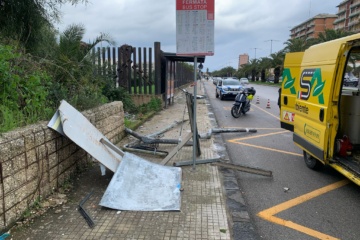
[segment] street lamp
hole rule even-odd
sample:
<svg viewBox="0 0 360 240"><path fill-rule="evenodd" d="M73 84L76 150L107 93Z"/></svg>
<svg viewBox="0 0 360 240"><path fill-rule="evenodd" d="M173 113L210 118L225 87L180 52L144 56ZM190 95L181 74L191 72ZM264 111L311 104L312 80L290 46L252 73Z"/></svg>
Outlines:
<svg viewBox="0 0 360 240"><path fill-rule="evenodd" d="M256 50L260 48L251 48L255 50L255 61L256 59Z"/></svg>
<svg viewBox="0 0 360 240"><path fill-rule="evenodd" d="M267 40L264 42L269 42L270 41L271 42L270 55L272 54L272 42L274 41L278 41L280 40L276 40L270 39L271 40Z"/></svg>

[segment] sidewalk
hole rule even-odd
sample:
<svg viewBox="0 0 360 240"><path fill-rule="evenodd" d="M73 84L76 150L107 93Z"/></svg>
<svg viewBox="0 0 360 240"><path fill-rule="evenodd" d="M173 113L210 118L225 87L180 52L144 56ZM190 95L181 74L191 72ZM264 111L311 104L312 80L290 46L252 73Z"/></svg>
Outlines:
<svg viewBox="0 0 360 240"><path fill-rule="evenodd" d="M181 211L163 212L120 211L104 208L98 205L103 194L111 179L113 173L108 170L105 176L101 176L99 167L95 166L79 176L71 192L66 192L67 202L51 209L28 226L24 226L10 232L11 236L7 239L125 239L140 240L181 239L222 240L233 239L233 225L234 213L232 217L226 204L226 184L235 180L231 177L224 181L223 175L216 166L209 164L197 164L194 170L192 165L188 166L182 166L182 175ZM186 98L184 93L179 91L174 98L174 104L163 110L143 124L136 132L147 135L161 130L177 121L189 118L186 105ZM206 99L197 99L197 125L199 133L205 133L214 127L209 116ZM204 140L200 139L201 155L198 159L210 159L218 157L214 145L214 137ZM191 132L190 122L186 121L164 134L163 138L181 139ZM193 154L192 146L183 146L177 153L166 165L172 166L174 162L191 161ZM94 228L90 228L86 221L78 210L78 205L90 192L94 192L86 202L84 207L95 223ZM160 163L163 158L149 154L136 154L149 161ZM248 222L248 214L241 210L236 217L241 220L237 223ZM135 140L133 136L128 136L119 143L120 147ZM161 144L159 149L170 152L177 146ZM197 95L206 95L205 90L199 81L197 88ZM193 87L187 87L188 92L193 93Z"/></svg>

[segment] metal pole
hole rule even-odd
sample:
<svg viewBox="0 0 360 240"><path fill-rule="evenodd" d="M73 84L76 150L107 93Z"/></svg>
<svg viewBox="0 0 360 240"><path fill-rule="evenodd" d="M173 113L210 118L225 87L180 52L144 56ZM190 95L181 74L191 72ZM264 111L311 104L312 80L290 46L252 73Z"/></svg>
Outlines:
<svg viewBox="0 0 360 240"><path fill-rule="evenodd" d="M196 109L197 85L197 58L195 55L194 60L194 83L193 106L193 168L191 169L195 170L196 162L196 152L197 147L196 145L197 143L196 138L197 140L196 135L197 130L196 128L197 124L196 123Z"/></svg>

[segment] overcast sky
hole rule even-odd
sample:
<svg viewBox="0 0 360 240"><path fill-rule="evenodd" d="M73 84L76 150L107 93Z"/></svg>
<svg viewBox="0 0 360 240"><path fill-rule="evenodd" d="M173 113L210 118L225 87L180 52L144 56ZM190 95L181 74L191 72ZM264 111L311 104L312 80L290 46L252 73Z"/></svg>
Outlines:
<svg viewBox="0 0 360 240"><path fill-rule="evenodd" d="M215 0L215 55L206 57L203 71L210 71L219 70L224 67L231 66L237 69L239 55L245 53L249 54L250 59L265 57L269 56L271 51L276 52L284 48L284 44L290 37L290 29L316 15L322 13L336 14L338 10L337 5L343 0ZM89 0L90 4L77 6L65 5L60 9L63 13L61 21L57 28L61 31L71 24L83 24L86 30L84 42L93 41L101 32L110 34L115 41L117 46L128 44L134 47L153 47L155 42L160 42L162 51L176 53L176 0Z"/></svg>

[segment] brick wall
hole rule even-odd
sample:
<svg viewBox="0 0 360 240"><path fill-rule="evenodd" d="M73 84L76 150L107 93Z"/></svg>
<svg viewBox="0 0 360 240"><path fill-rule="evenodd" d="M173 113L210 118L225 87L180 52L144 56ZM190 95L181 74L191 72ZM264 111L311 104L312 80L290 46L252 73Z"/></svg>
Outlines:
<svg viewBox="0 0 360 240"><path fill-rule="evenodd" d="M91 158L87 153L67 138L62 136L53 130L47 127L48 122L41 122L41 123L6 133L0 136L0 229L5 229L21 217L23 212L35 202L38 197L44 198L58 188L76 172L82 169L90 162ZM122 102L113 102L82 113L91 123L113 143L119 142L125 136L124 115L123 106Z"/></svg>

